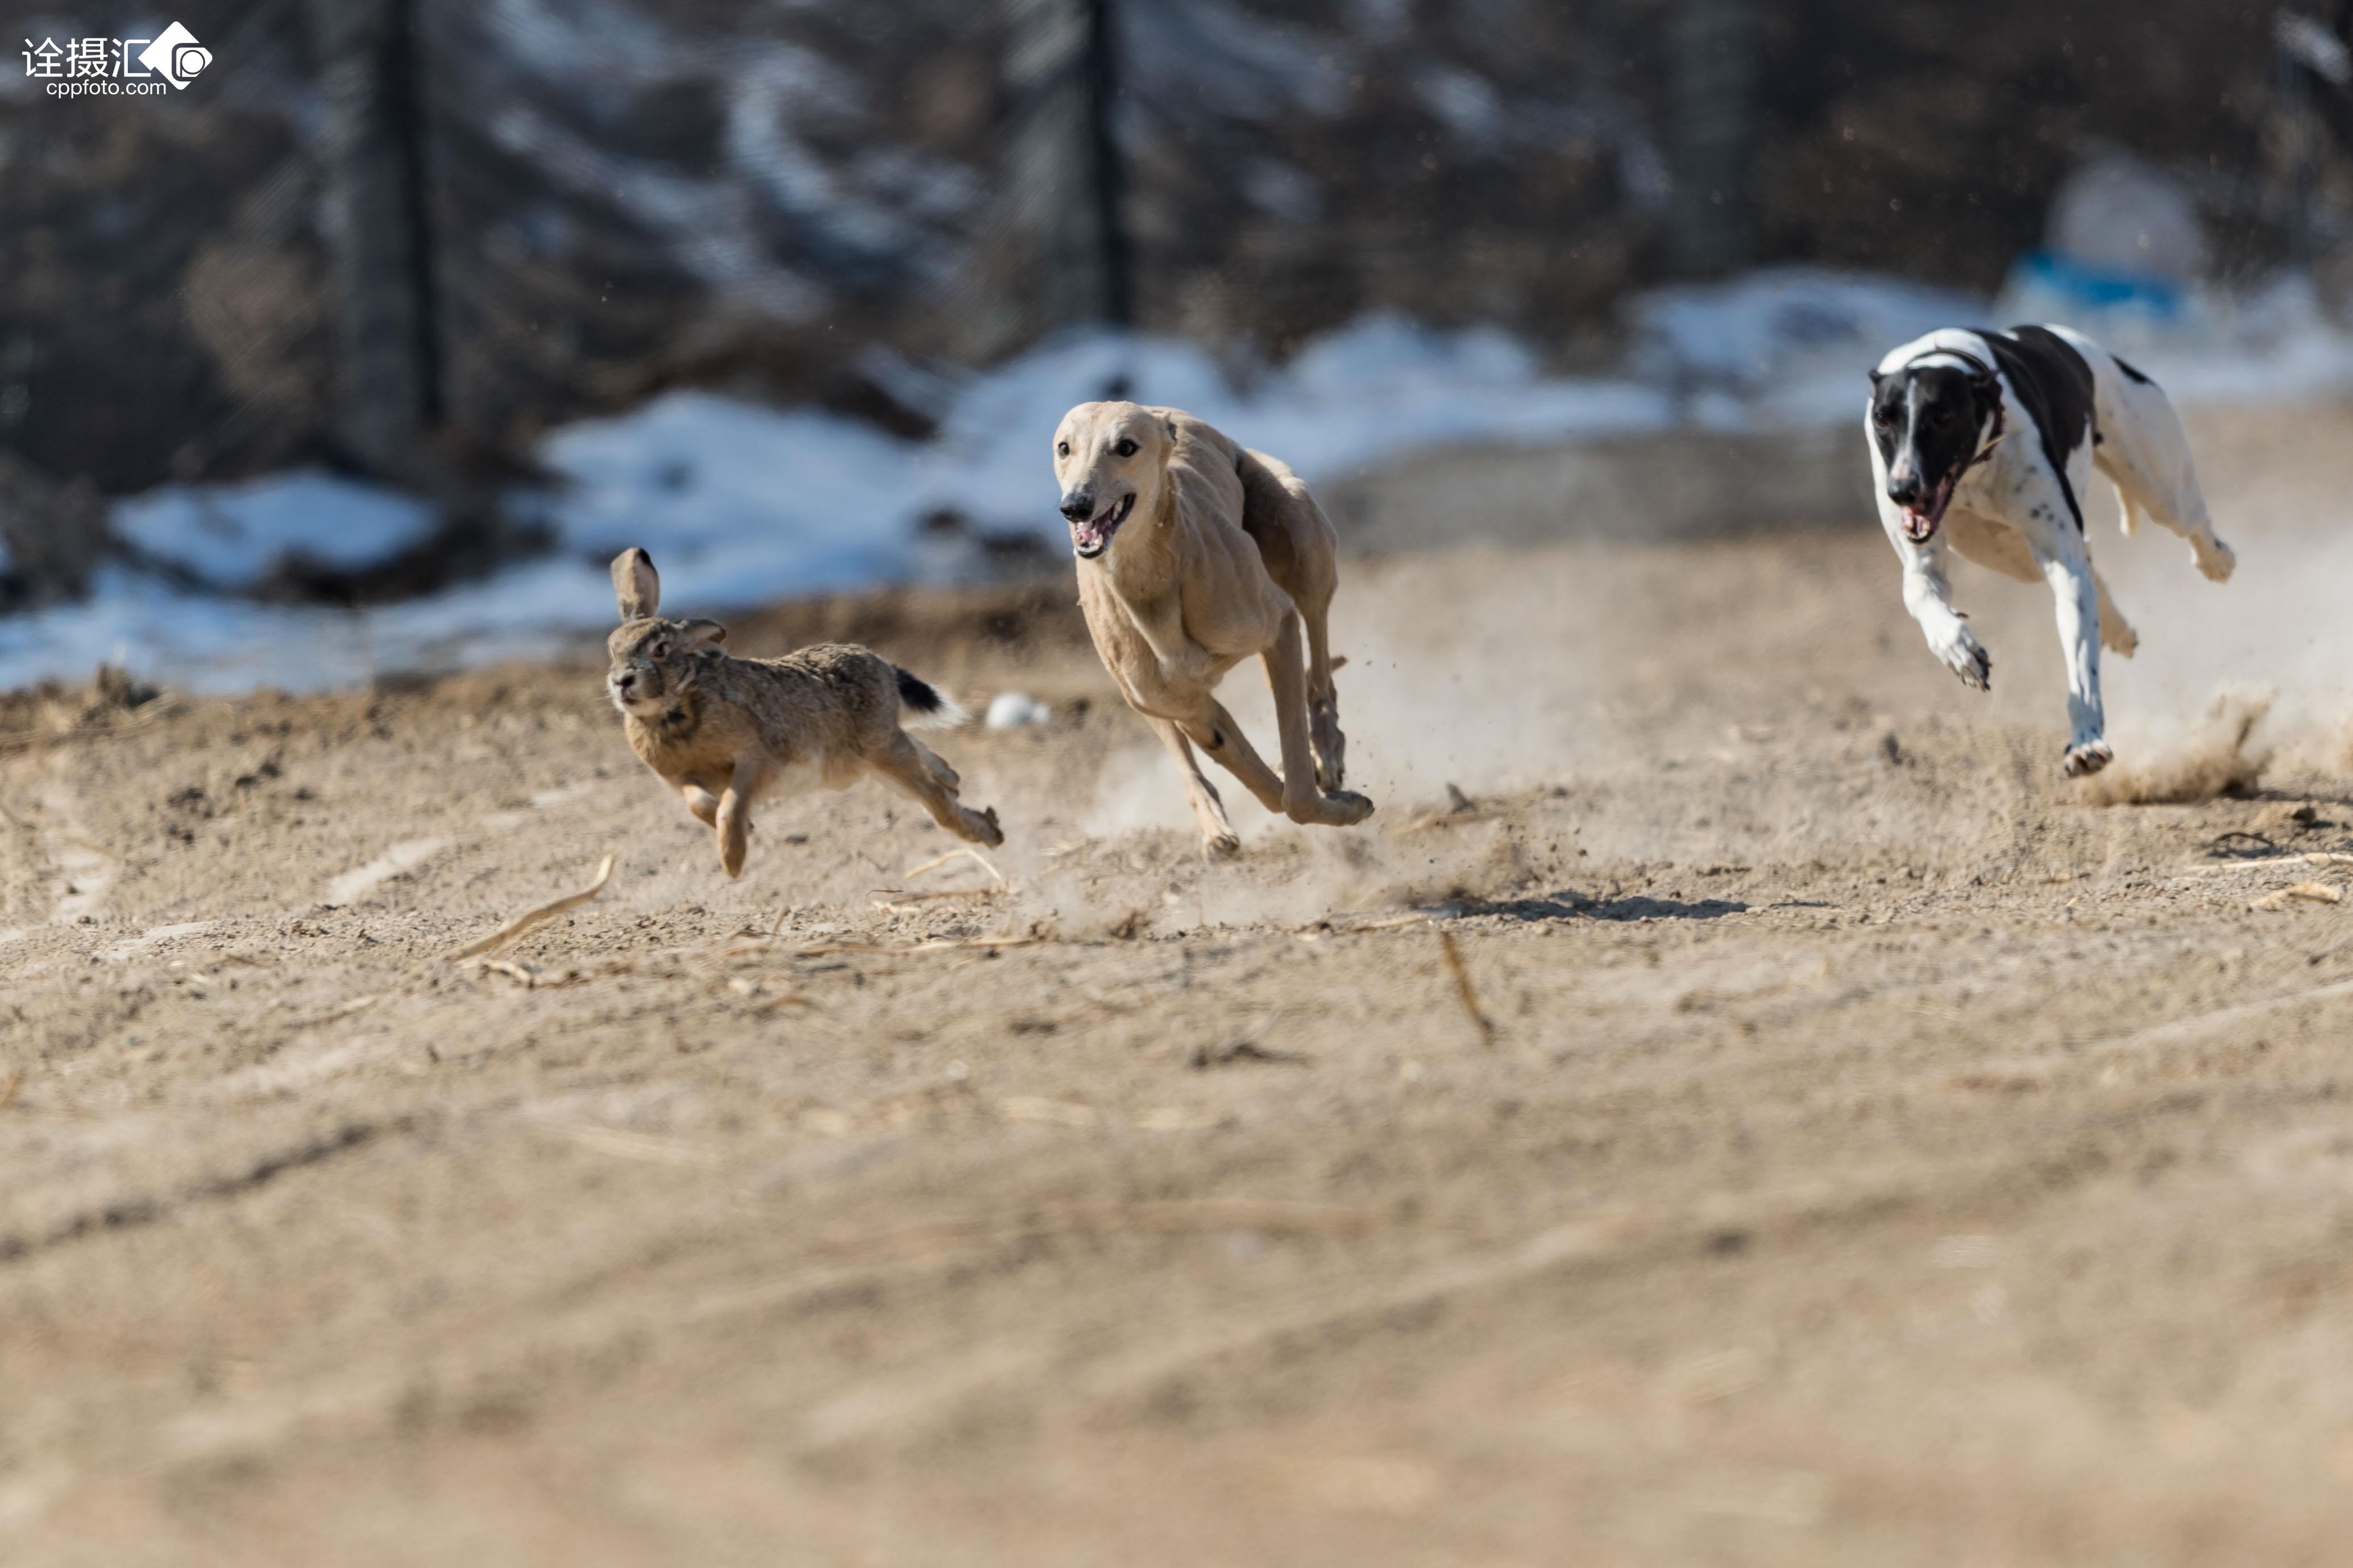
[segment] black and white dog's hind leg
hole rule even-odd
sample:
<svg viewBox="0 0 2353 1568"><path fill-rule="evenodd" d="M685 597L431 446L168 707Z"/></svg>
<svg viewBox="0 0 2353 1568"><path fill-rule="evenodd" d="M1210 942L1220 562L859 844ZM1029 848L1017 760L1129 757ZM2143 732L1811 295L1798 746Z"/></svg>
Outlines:
<svg viewBox="0 0 2353 1568"><path fill-rule="evenodd" d="M2049 540L2029 540L2054 598L2057 629L2066 667L2071 740L2063 758L2063 772L2071 777L2095 773L2113 761L2114 753L2105 739L2105 715L2099 680L2101 595L2083 538L2071 528L2052 531Z"/></svg>
<svg viewBox="0 0 2353 1568"><path fill-rule="evenodd" d="M2093 374L2098 442L2092 461L2115 489L2123 533L2133 534L2138 516L2145 514L2189 542L2198 570L2211 582L2227 582L2235 568L2235 552L2215 534L2179 416L2163 390L2146 374L2080 332L2055 326L2050 330L2079 353Z"/></svg>
<svg viewBox="0 0 2353 1568"><path fill-rule="evenodd" d="M2103 595L2075 501L2091 478L2092 431L2088 429L2060 458L2064 471L2053 466L2049 447L2039 438L2006 443L1988 467L1984 481L2005 521L2021 539L2053 596L2056 626L2066 672L2070 739L2063 758L2063 772L2073 778L2096 773L2113 761L2114 753L2105 738L2105 712L2100 683Z"/></svg>
<svg viewBox="0 0 2353 1568"><path fill-rule="evenodd" d="M1930 651L1965 684L1978 690L1989 690L1991 658L1966 624L1967 617L1952 605L1944 533L1938 532L1921 543L1905 537L1903 509L1887 497L1887 464L1874 442L1872 447L1877 503L1884 529L1900 560L1904 605L1923 631Z"/></svg>

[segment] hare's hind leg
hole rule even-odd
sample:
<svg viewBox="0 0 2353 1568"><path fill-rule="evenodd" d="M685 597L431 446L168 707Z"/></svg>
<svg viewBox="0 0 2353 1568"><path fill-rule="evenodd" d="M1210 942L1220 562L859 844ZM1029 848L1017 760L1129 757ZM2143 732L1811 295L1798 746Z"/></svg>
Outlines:
<svg viewBox="0 0 2353 1568"><path fill-rule="evenodd" d="M868 769L920 802L937 824L963 839L993 847L1003 844L1003 835L993 808L978 813L963 806L957 796L957 774L945 762L901 731L866 759Z"/></svg>

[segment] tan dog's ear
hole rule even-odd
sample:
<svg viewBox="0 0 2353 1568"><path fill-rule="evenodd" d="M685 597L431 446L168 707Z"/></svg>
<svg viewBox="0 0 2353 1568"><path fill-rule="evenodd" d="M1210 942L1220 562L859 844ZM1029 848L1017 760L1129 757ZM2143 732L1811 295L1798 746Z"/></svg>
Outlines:
<svg viewBox="0 0 2353 1568"><path fill-rule="evenodd" d="M659 602L659 579L649 554L643 548L632 547L616 557L610 569L620 618L625 622L651 617L657 614Z"/></svg>
<svg viewBox="0 0 2353 1568"><path fill-rule="evenodd" d="M724 642L727 634L723 625L710 619L697 619L683 623L680 629L680 636L689 648L715 647Z"/></svg>

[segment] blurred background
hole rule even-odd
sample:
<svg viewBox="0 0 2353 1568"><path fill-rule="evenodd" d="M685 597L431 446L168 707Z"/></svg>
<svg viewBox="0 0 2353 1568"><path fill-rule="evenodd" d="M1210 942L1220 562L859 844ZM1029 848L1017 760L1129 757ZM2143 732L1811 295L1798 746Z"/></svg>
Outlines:
<svg viewBox="0 0 2353 1568"><path fill-rule="evenodd" d="M0 686L119 664L181 684L313 686L553 647L610 615L601 562L628 542L654 549L676 601L711 609L885 581L958 580L1063 569L1045 441L1069 403L1110 393L1189 406L1302 468L1360 544L1431 543L1471 532L1870 523L1852 422L1865 366L1893 342L1946 322L2063 318L2144 358L2185 400L2295 398L2353 389L2353 104L2346 0L1981 0L1969 6L1872 0L187 0L170 15L112 5L11 7L23 59L0 68ZM156 37L175 20L211 57L184 89L57 97L46 45ZM1494 494L1414 479L1463 449L1496 451Z"/></svg>

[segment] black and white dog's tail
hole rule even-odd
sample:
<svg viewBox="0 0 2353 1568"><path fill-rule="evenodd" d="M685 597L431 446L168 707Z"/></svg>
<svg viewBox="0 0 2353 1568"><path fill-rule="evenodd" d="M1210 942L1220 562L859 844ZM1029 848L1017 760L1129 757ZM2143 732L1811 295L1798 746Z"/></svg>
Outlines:
<svg viewBox="0 0 2353 1568"><path fill-rule="evenodd" d="M2211 524L2181 423L2168 396L2150 377L2084 334L2055 325L2050 330L2075 349L2091 370L2094 386L2096 445L2093 463L2112 483L2118 501L2122 532L2133 534L2144 513L2173 531L2192 538L2211 532Z"/></svg>

